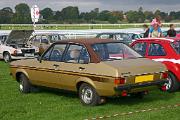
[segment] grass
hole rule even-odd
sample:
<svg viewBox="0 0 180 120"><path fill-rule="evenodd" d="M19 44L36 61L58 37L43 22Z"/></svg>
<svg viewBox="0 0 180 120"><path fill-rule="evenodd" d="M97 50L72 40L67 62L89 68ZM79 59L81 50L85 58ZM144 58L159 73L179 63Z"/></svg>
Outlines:
<svg viewBox="0 0 180 120"><path fill-rule="evenodd" d="M22 119L31 120L81 120L98 116L107 115L112 115L116 113L119 113L139 110L152 108L156 107L160 108L162 106L172 105L180 103L180 92L173 93L161 92L158 90L153 91L143 99L134 98L130 97L124 98L109 98L106 104L104 105L93 107L82 106L79 99L75 93L66 92L60 91L55 91L44 89L39 89L41 91L28 94L23 94L19 92L18 88L18 84L9 74L9 66L2 61L0 61L0 120L18 120ZM175 108L159 109L160 110L141 113L138 113L127 116L117 116L106 120L141 120L139 119L148 120L152 120L150 119L157 120L165 119L172 120L179 120L179 116L180 107Z"/></svg>

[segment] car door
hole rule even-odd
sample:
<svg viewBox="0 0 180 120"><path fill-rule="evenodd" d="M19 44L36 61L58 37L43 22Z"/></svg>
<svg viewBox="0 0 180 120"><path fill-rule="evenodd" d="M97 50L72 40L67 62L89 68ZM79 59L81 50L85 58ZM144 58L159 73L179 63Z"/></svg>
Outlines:
<svg viewBox="0 0 180 120"><path fill-rule="evenodd" d="M60 68L62 72L61 74L61 78L62 88L64 89L71 90L75 90L76 88L76 83L75 81L80 78L80 76L84 73L86 73L88 68L88 64L90 60L89 55L86 48L82 45L74 44L70 44L65 55L64 56L63 61Z"/></svg>
<svg viewBox="0 0 180 120"><path fill-rule="evenodd" d="M163 45L157 42L150 42L148 46L148 50L147 54L148 58L153 59L166 58L167 52Z"/></svg>
<svg viewBox="0 0 180 120"><path fill-rule="evenodd" d="M32 72L30 72L30 75L31 81L35 83L36 84L46 86L48 87L61 88L61 83L60 70L62 57L64 52L66 48L66 44L55 44L55 45L48 49L43 55L38 65L38 68L36 70L32 70Z"/></svg>

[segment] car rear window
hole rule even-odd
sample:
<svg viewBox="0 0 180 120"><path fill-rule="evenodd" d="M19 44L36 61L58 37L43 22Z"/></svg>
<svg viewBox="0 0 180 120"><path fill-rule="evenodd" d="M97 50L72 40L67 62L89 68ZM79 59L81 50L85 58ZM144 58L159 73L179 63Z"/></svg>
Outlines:
<svg viewBox="0 0 180 120"><path fill-rule="evenodd" d="M172 42L171 44L173 48L177 53L178 54L180 54L180 41L174 41L176 42Z"/></svg>
<svg viewBox="0 0 180 120"><path fill-rule="evenodd" d="M119 60L126 59L132 59L142 57L141 55L140 55L132 49L126 45L122 43L118 43L117 42L113 43L100 43L92 45L92 47L96 54L100 57L102 61L114 60L118 60L119 58Z"/></svg>

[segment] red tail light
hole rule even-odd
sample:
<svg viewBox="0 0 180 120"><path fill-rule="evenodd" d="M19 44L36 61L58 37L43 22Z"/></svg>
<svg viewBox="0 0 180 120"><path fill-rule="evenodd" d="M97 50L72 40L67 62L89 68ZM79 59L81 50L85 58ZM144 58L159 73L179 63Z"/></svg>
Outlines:
<svg viewBox="0 0 180 120"><path fill-rule="evenodd" d="M126 82L125 78L116 78L114 81L115 85L125 84Z"/></svg>
<svg viewBox="0 0 180 120"><path fill-rule="evenodd" d="M122 90L121 96L125 97L129 94L126 93L128 92L124 90L123 92Z"/></svg>
<svg viewBox="0 0 180 120"><path fill-rule="evenodd" d="M168 78L168 74L169 73L166 72L162 73L162 77L163 79L167 79Z"/></svg>
<svg viewBox="0 0 180 120"><path fill-rule="evenodd" d="M14 50L13 55L17 55L17 50Z"/></svg>

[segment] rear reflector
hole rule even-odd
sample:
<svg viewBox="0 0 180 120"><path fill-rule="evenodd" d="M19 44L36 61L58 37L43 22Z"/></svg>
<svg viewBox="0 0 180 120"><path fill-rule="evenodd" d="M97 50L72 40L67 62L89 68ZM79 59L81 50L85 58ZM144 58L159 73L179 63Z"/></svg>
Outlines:
<svg viewBox="0 0 180 120"><path fill-rule="evenodd" d="M122 90L121 96L125 97L129 94L126 93L128 92L124 90L123 92Z"/></svg>

